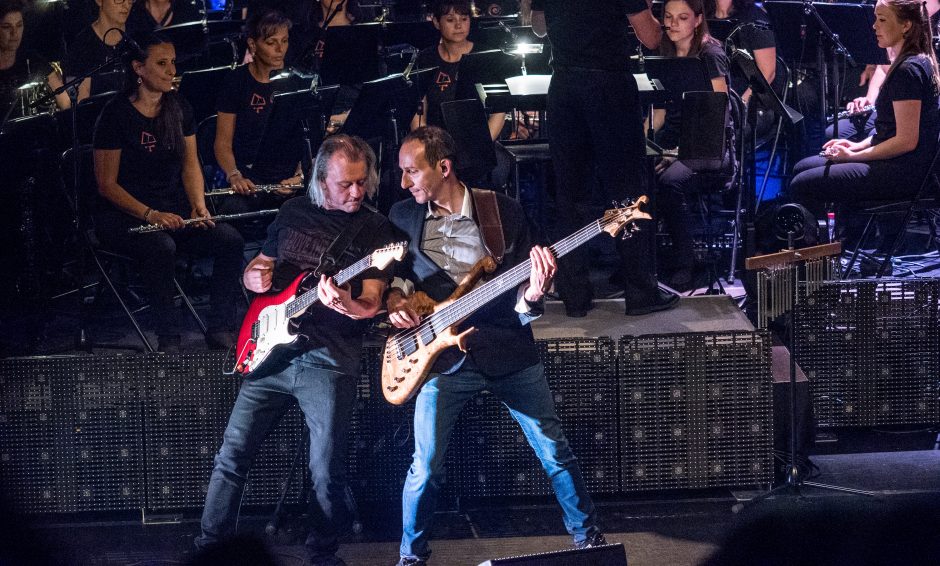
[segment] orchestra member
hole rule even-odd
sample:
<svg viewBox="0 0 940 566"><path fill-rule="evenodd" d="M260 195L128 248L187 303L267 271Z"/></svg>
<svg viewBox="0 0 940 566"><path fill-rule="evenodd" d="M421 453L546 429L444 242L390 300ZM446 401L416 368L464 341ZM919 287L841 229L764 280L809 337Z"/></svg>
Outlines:
<svg viewBox="0 0 940 566"><path fill-rule="evenodd" d="M437 68L421 103L421 109L410 122L412 130L424 125L445 126L441 107L442 103L454 100L455 96L459 63L464 54L478 51L474 43L468 40L473 4L471 0L440 0L434 3L432 14L432 23L440 33L440 40L438 44L420 51L417 61L417 69ZM497 139L505 123L505 113L491 114L488 121L490 135L493 140Z"/></svg>
<svg viewBox="0 0 940 566"><path fill-rule="evenodd" d="M660 53L665 56L686 57L697 57L704 63L713 91L728 93L728 76L729 60L720 43L709 35L707 22L704 17L702 0L668 0L663 7L663 19L666 33L660 46ZM657 208L672 239L673 249L672 260L676 268L669 283L676 290L688 290L692 284L693 266L693 243L690 230L691 221L686 196L691 187L693 172L688 166L672 157L663 157L656 165L658 186L657 199ZM681 99L676 99L666 105L666 109L655 109L653 115L653 127L656 133L655 140L660 147L667 149L678 148L682 121L681 110ZM724 159L726 175L721 178L730 183L733 174L733 139L728 142Z"/></svg>
<svg viewBox="0 0 940 566"><path fill-rule="evenodd" d="M227 76L218 101L218 114L214 150L216 159L235 195L223 197L218 204L220 212L231 214L279 207L287 196L293 193L293 189L283 189L275 193L256 193L256 184L298 185L302 182L299 163L287 163L286 167L274 165L278 160L266 160L258 153L263 151L276 152L278 148L260 148L262 138L273 106L275 83L270 80L271 71L283 69L285 55L288 47L291 22L278 11L263 11L252 14L246 25L248 50L252 61L239 67ZM253 167L256 161L260 167Z"/></svg>
<svg viewBox="0 0 940 566"><path fill-rule="evenodd" d="M704 0L704 12L707 19L736 22L738 30L730 40L737 48L746 50L753 56L755 63L768 84L774 84L776 76L776 42L774 34L770 27L769 17L763 8L756 6L753 0ZM741 97L745 104L749 103L752 94L746 78L732 72L730 87L736 92L741 93Z"/></svg>
<svg viewBox="0 0 940 566"><path fill-rule="evenodd" d="M75 39L68 47L68 52L63 69L68 80L81 75L118 55L118 46L126 29L126 23L130 10L132 0L95 0L98 7L98 15L94 22L79 32ZM119 62L115 61L115 66L103 69L97 74L82 81L79 86L77 100L82 100L92 95L121 89L124 80Z"/></svg>
<svg viewBox="0 0 940 566"><path fill-rule="evenodd" d="M562 430L529 324L544 311L543 300L557 268L555 259L548 247L532 247L523 210L514 200L496 193L496 202L506 254L496 272L497 276L529 258L532 263L531 276L514 292L505 293L473 314L455 330L461 332L472 326L477 329L467 340L466 354L454 347L440 354L416 399L414 419L415 452L403 489L403 529L399 566L425 565L431 552L428 543L450 435L466 401L484 389L494 394L508 407L545 469L563 511L565 525L579 549L606 544L597 524L597 515L576 460ZM447 299L479 260L489 254L479 222L481 216L472 192L456 177L455 144L448 132L433 126L419 128L405 137L399 153L399 165L402 170L402 187L414 197L398 202L390 209L389 220L410 239L409 257L397 266L396 284L385 299L390 321L397 329L413 328L421 321L407 300L413 290L422 291L438 302Z"/></svg>
<svg viewBox="0 0 940 566"><path fill-rule="evenodd" d="M531 0L533 31L540 36L548 35L552 45L554 70L548 94L548 111L552 131L561 133L551 137L550 149L556 178L557 231L567 236L588 222L582 207L591 200L591 191L596 176L609 199L638 198L648 192L642 112L636 82L630 72L628 62L632 50L627 25L632 26L638 40L649 49L657 48L663 32L645 0L613 0L606 2L571 2L567 0ZM655 229L652 222L642 220L640 231L631 238L617 242L625 293L625 310L628 315L643 314L671 308L677 304L678 296L658 288L654 245ZM589 254L584 247L560 258L556 286L569 316L584 317L593 306L593 292L589 277Z"/></svg>
<svg viewBox="0 0 940 566"><path fill-rule="evenodd" d="M234 534L246 481L253 459L267 434L296 398L310 432L309 465L313 492L309 500L310 532L305 542L310 566L340 566L345 563L336 556L338 537L351 527L351 512L346 503L345 459L350 421L357 395L363 339L369 320L379 311L390 273L372 267L342 288L323 273L316 290L319 301L302 320L300 332L310 338L305 349L295 355L280 372L243 381L212 471L196 547L203 548ZM317 153L308 196L293 198L280 209L259 255L250 262L243 274L244 287L256 293L281 288L302 272L345 268L392 240L389 220L363 206L363 198L374 193L378 183L375 154L360 138L339 135L326 138ZM349 242L344 249L331 250L337 239ZM324 257L336 257L334 268L324 265Z"/></svg>
<svg viewBox="0 0 940 566"><path fill-rule="evenodd" d="M210 286L210 308L206 341L212 348L227 348L234 344L234 305L239 294L238 273L242 265L243 239L232 226L212 223L205 205L203 179L196 154L195 127L190 106L172 90L172 80L175 75L175 49L172 43L156 35L140 39L141 52L132 52L126 72L128 85L104 107L96 125L94 135L94 164L99 193L108 202L97 211L96 228L101 242L138 260L138 268L150 287L159 349L164 352L178 350L180 343L180 324L174 303L175 289L174 278L177 249L214 259ZM143 224L159 225L166 230L130 235L128 229ZM193 228L184 227L184 218L205 219Z"/></svg>
<svg viewBox="0 0 940 566"><path fill-rule="evenodd" d="M133 2L126 24L127 31L133 36L142 35L157 29L189 22L194 22L200 20L201 16L195 3L191 0L129 0Z"/></svg>
<svg viewBox="0 0 940 566"><path fill-rule="evenodd" d="M878 45L897 54L889 68L875 103L877 117L873 135L859 142L837 139L826 142L820 155L804 159L795 165L791 187L793 198L818 214L822 212L822 204L828 202L847 204L862 200L891 200L911 197L919 189L919 183L898 180L919 179L925 175L935 151L940 124L938 97L940 84L929 16L923 2L919 0L879 0L875 7L875 22L873 26Z"/></svg>
<svg viewBox="0 0 940 566"><path fill-rule="evenodd" d="M23 0L0 0L0 118L7 116L10 110L10 117L23 112L12 108L16 104L20 88L29 83L44 83L53 90L62 85L62 77L43 59L38 54L21 48L24 32L24 20L25 4ZM62 108L67 108L69 104L68 95L63 93L56 97L56 103Z"/></svg>

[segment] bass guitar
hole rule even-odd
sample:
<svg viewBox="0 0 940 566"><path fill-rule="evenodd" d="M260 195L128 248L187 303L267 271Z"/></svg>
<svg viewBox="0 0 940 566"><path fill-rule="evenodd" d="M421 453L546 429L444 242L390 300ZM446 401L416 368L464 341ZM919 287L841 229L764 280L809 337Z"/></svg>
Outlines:
<svg viewBox="0 0 940 566"><path fill-rule="evenodd" d="M281 351L298 349L303 337L297 333L297 319L306 312L308 308L319 302L316 284L310 285L320 279L317 275L307 272L299 275L282 291L272 294L258 295L251 303L241 326L236 346L236 365L233 372L243 377L256 377L267 374ZM376 250L333 276L335 283L341 286L373 266L381 270L393 261L401 261L407 250L407 243L400 242Z"/></svg>
<svg viewBox="0 0 940 566"><path fill-rule="evenodd" d="M427 379L435 360L447 348L455 346L466 352L466 337L477 329L470 328L458 334L454 328L476 311L507 291L514 289L530 277L531 261L527 259L496 277L474 288L477 279L485 272L492 272L496 267L491 257L484 257L449 298L437 304L423 293L415 293L408 301L416 312L424 317L420 324L391 336L386 343L382 364L382 390L386 400L395 405L403 404L415 395ZM606 211L603 217L549 247L558 259L602 233L614 236L629 225L627 236L637 229L634 221L652 218L639 208L648 202L648 197L642 196L635 203Z"/></svg>

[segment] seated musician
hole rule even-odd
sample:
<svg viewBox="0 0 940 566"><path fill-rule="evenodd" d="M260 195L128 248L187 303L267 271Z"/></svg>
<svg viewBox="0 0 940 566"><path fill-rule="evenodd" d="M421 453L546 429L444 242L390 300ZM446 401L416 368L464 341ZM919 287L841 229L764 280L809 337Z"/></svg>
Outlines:
<svg viewBox="0 0 940 566"><path fill-rule="evenodd" d="M142 35L160 28L190 22L198 21L201 17L197 5L190 0L134 0L126 24L127 31L134 36Z"/></svg>
<svg viewBox="0 0 940 566"><path fill-rule="evenodd" d="M67 79L79 76L91 70L117 54L117 46L121 41L131 6L131 0L95 0L98 7L98 15L94 22L80 31L68 48L68 52L63 69ZM85 79L79 86L77 99L80 101L92 95L121 89L123 82L120 65L116 63L115 67L102 69L99 73Z"/></svg>
<svg viewBox="0 0 940 566"><path fill-rule="evenodd" d="M153 296L153 310L159 349L166 352L180 349L179 309L174 308L174 277L177 249L214 259L210 290L211 300L206 341L211 348L227 348L234 344L234 305L239 292L238 277L243 261L243 239L231 225L213 223L205 206L203 180L196 154L195 127L190 106L172 90L172 80L175 75L175 50L173 44L153 34L139 41L142 52L132 54L126 72L128 86L105 106L96 125L94 136L94 162L99 194L107 200L96 212L96 230L103 243L138 260L138 267ZM142 224L158 225L166 230L139 234L129 234L128 229ZM183 221L187 219L205 219L188 227Z"/></svg>
<svg viewBox="0 0 940 566"><path fill-rule="evenodd" d="M469 0L439 0L434 3L432 11L432 23L441 35L439 43L420 52L417 62L418 69L437 68L433 73L434 77L422 101L420 110L413 118L411 124L412 131L424 125L445 126L440 104L455 100L458 66L463 55L477 50L474 43L468 40L473 3ZM491 114L488 120L489 129L492 139L497 139L505 123L505 113Z"/></svg>
<svg viewBox="0 0 940 566"><path fill-rule="evenodd" d="M0 118L5 117L10 110L10 117L16 117L22 114L30 114L30 110L16 104L21 94L20 88L32 83L44 84L53 89L62 85L62 79L59 73L36 53L21 48L24 32L24 20L25 4L23 0L0 0ZM62 109L69 106L68 96L63 93L56 98L56 102Z"/></svg>
<svg viewBox="0 0 940 566"><path fill-rule="evenodd" d="M218 117L214 147L215 157L236 195L219 198L218 207L220 212L231 214L278 207L295 189L284 188L274 193L257 192L256 184L301 185L300 163L289 163L284 167L252 167L256 161L265 161L261 151L278 151L277 148L259 148L272 107L275 85L269 78L271 71L283 68L288 44L291 21L277 11L265 11L252 14L246 25L251 62L241 66L227 76L218 103Z"/></svg>
<svg viewBox="0 0 940 566"><path fill-rule="evenodd" d="M822 155L805 158L796 164L790 187L793 198L818 214L822 212L824 203L850 204L862 200L889 200L909 198L915 194L935 152L940 125L940 112L938 108L940 81L928 13L921 0L880 0L876 5L874 30L879 46L894 51L897 55L889 68L875 103L878 116L873 135L859 142L842 139L830 140L823 145Z"/></svg>
<svg viewBox="0 0 940 566"><path fill-rule="evenodd" d="M890 65L867 65L860 78L859 86L863 86L867 83L867 87L865 95L855 98L847 103L846 111L855 116L839 120L838 134L840 138L856 142L860 142L873 134L878 112L865 110L874 106ZM940 0L927 0L925 4L929 15L930 29L935 39L940 29ZM835 138L835 128L831 125L826 128L826 137L830 139ZM887 52L890 61L895 60L896 54L889 48ZM937 44L935 40L934 46L936 55Z"/></svg>
<svg viewBox="0 0 940 566"><path fill-rule="evenodd" d="M773 85L776 77L776 43L773 31L763 27L769 27L769 17L763 8L756 6L753 0L705 0L705 17L711 19L736 22L739 29L731 39L732 43L739 49L744 49L752 55L756 65L768 83ZM743 101L749 103L752 93L744 77L731 73L731 88L740 93ZM758 27L746 24L758 24Z"/></svg>
<svg viewBox="0 0 940 566"><path fill-rule="evenodd" d="M687 57L696 57L704 62L714 92L728 92L728 59L720 44L708 34L707 21L703 18L703 0L668 0L664 6L663 16L666 32L660 45L661 54L668 56ZM658 181L657 208L672 238L676 270L669 284L678 290L685 290L692 282L693 244L689 228L690 220L686 195L690 188L693 172L689 167L672 157L663 157L656 167ZM662 109L654 109L653 126L656 131L655 142L665 149L678 148L681 123L681 96ZM725 158L727 175L729 182L733 168L733 156L730 145Z"/></svg>

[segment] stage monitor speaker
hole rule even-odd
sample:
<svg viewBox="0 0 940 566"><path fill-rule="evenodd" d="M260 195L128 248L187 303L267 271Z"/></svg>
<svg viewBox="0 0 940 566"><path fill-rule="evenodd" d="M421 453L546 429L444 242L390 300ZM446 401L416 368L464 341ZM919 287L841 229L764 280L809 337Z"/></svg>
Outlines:
<svg viewBox="0 0 940 566"><path fill-rule="evenodd" d="M729 101L727 92L691 91L683 93L681 108L681 119L678 159L694 171L717 171L722 167L726 153L726 127L728 123L728 115Z"/></svg>
<svg viewBox="0 0 940 566"><path fill-rule="evenodd" d="M572 549L488 560L477 566L627 566L626 553L623 544L617 543L583 549Z"/></svg>
<svg viewBox="0 0 940 566"><path fill-rule="evenodd" d="M940 371L940 279L880 279L831 282L806 290L796 315L796 355L809 380L817 426L825 427L898 425L903 424L936 424L940 418L940 405L937 393L937 377Z"/></svg>

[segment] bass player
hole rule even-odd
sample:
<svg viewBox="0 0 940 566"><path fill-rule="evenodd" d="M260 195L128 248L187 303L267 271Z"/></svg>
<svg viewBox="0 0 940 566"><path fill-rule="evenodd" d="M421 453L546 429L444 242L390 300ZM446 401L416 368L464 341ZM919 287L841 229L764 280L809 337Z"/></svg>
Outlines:
<svg viewBox="0 0 940 566"><path fill-rule="evenodd" d="M529 324L543 312L543 299L556 270L555 258L546 247L532 246L520 205L505 196L472 192L456 176L454 140L443 130L434 126L417 128L405 138L399 156L403 187L413 198L395 203L388 215L393 225L408 236L411 253L396 269L396 280L386 299L390 322L397 328L413 328L421 321L408 299L414 290L422 291L439 303L448 297L478 261L488 255L503 256L497 274L531 258L531 277L514 292L507 292L469 317L457 330L476 327L477 331L468 337L466 355L453 347L441 354L417 397L414 420L415 452L403 489L403 530L399 566L425 565L431 552L428 543L447 445L456 421L466 401L484 389L500 397L520 425L550 479L564 515L564 523L579 548L605 543L577 461L564 437ZM493 218L500 228L492 232Z"/></svg>
<svg viewBox="0 0 940 566"><path fill-rule="evenodd" d="M202 532L194 543L201 549L234 533L246 478L253 459L268 432L296 398L310 432L309 464L314 495L310 499L310 529L306 544L310 565L343 565L343 561L335 555L339 545L338 538L351 525L351 514L346 502L345 461L348 431L356 395L363 338L368 319L378 313L390 274L371 267L346 288L336 286L329 276L321 275L317 288L319 302L301 322L300 332L309 338L306 348L290 360L282 371L243 382L234 405L212 473L201 523ZM242 277L247 289L260 293L294 280L301 271L323 272L346 267L373 250L391 241L391 227L386 218L362 205L365 197L375 192L378 182L375 154L361 138L339 135L325 139L316 157L308 197L296 197L283 205L268 230L268 237L259 255L249 263Z"/></svg>

